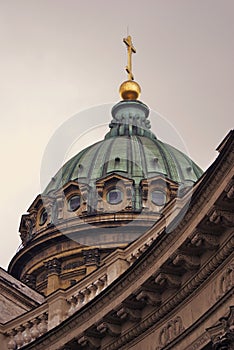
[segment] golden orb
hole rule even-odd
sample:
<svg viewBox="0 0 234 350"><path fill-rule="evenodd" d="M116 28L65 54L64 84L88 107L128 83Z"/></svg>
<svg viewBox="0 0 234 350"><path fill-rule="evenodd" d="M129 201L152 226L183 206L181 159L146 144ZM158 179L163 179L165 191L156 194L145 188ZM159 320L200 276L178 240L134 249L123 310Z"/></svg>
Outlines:
<svg viewBox="0 0 234 350"><path fill-rule="evenodd" d="M126 81L121 84L119 89L120 95L121 96L123 100L137 100L140 95L141 91L141 89L138 83L134 81L130 80Z"/></svg>

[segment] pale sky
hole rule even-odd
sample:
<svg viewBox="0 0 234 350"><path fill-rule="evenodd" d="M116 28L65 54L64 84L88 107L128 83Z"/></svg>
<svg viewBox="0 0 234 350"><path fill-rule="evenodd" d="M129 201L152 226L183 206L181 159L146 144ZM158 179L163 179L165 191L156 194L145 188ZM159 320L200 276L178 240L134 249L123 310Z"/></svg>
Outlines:
<svg viewBox="0 0 234 350"><path fill-rule="evenodd" d="M80 126L77 130L77 138L84 133L83 139L91 143L102 138L107 127L99 126L110 121L109 106L119 101L118 87L127 77L124 71L126 63L126 50L122 40L126 35L128 27L137 51L133 58L133 69L135 78L142 88L141 100L167 120L181 137L192 159L205 170L216 156L215 149L233 126L234 104L233 92L234 78L234 0L147 0L143 1L85 0L0 0L0 43L1 47L0 64L1 165L1 237L0 266L6 268L20 243L18 229L21 215L25 213L32 202L42 190L40 177L42 160L47 146L57 129L73 116L82 111L96 106L97 115L86 118L80 113ZM160 135L161 118L153 120L153 130L159 139L163 139ZM87 140L86 130L94 127ZM107 108L99 108L107 103Z"/></svg>

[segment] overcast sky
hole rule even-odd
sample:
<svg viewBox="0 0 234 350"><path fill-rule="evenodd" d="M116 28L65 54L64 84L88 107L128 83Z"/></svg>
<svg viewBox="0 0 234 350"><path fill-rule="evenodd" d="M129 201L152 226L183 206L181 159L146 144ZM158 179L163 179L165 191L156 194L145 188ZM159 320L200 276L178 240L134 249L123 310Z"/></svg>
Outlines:
<svg viewBox="0 0 234 350"><path fill-rule="evenodd" d="M73 116L77 114L80 119L80 127L77 131L77 139L93 125L94 129L89 135L88 142L93 142L97 139L102 139L107 127L98 127L110 121L109 106L119 101L118 89L121 82L127 78L124 69L126 62L126 50L122 41L127 32L128 27L137 51L133 58L133 69L136 81L141 85L142 91L141 99L153 110L158 112L173 128L181 137L192 159L205 170L216 156L215 149L233 126L234 104L233 92L234 72L233 68L234 56L234 0L147 0L143 1L85 0L0 0L0 95L1 137L1 238L0 265L6 268L20 243L18 229L21 215L25 213L37 195L42 191L40 177L42 160L47 146L57 129ZM97 114L84 118L79 111L106 104L107 108L92 108ZM155 118L153 125L153 130L160 140L160 119Z"/></svg>

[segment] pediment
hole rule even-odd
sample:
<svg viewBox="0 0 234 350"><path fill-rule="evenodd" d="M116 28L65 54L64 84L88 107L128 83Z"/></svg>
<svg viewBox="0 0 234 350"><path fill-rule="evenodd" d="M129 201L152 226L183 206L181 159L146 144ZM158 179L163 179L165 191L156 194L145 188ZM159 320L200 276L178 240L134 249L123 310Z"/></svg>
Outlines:
<svg viewBox="0 0 234 350"><path fill-rule="evenodd" d="M165 185L170 188L178 188L178 183L160 174L160 175L155 176L151 178L144 179L141 181L141 185L146 184L150 185L155 184Z"/></svg>
<svg viewBox="0 0 234 350"><path fill-rule="evenodd" d="M134 181L118 174L114 173L112 173L96 181L96 185L103 185L111 182L115 183L114 182L122 181L124 185L125 184L133 184Z"/></svg>

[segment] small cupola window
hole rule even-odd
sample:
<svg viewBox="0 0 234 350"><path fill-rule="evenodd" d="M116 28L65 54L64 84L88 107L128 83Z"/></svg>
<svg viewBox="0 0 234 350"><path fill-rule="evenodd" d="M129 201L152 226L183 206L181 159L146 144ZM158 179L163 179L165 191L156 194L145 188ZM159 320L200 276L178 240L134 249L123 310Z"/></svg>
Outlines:
<svg viewBox="0 0 234 350"><path fill-rule="evenodd" d="M166 193L164 191L160 190L153 190L151 193L151 199L154 204L158 206L163 206L166 204L167 196L166 198Z"/></svg>
<svg viewBox="0 0 234 350"><path fill-rule="evenodd" d="M40 226L44 225L46 222L48 218L48 215L46 209L43 209L40 215L39 222Z"/></svg>
<svg viewBox="0 0 234 350"><path fill-rule="evenodd" d="M123 192L119 189L118 189L114 188L116 189L111 189L107 194L107 202L111 204L120 204L118 203L122 202L123 198Z"/></svg>
<svg viewBox="0 0 234 350"><path fill-rule="evenodd" d="M68 201L68 210L71 211L76 211L80 206L81 200L79 195L75 195L71 197Z"/></svg>

